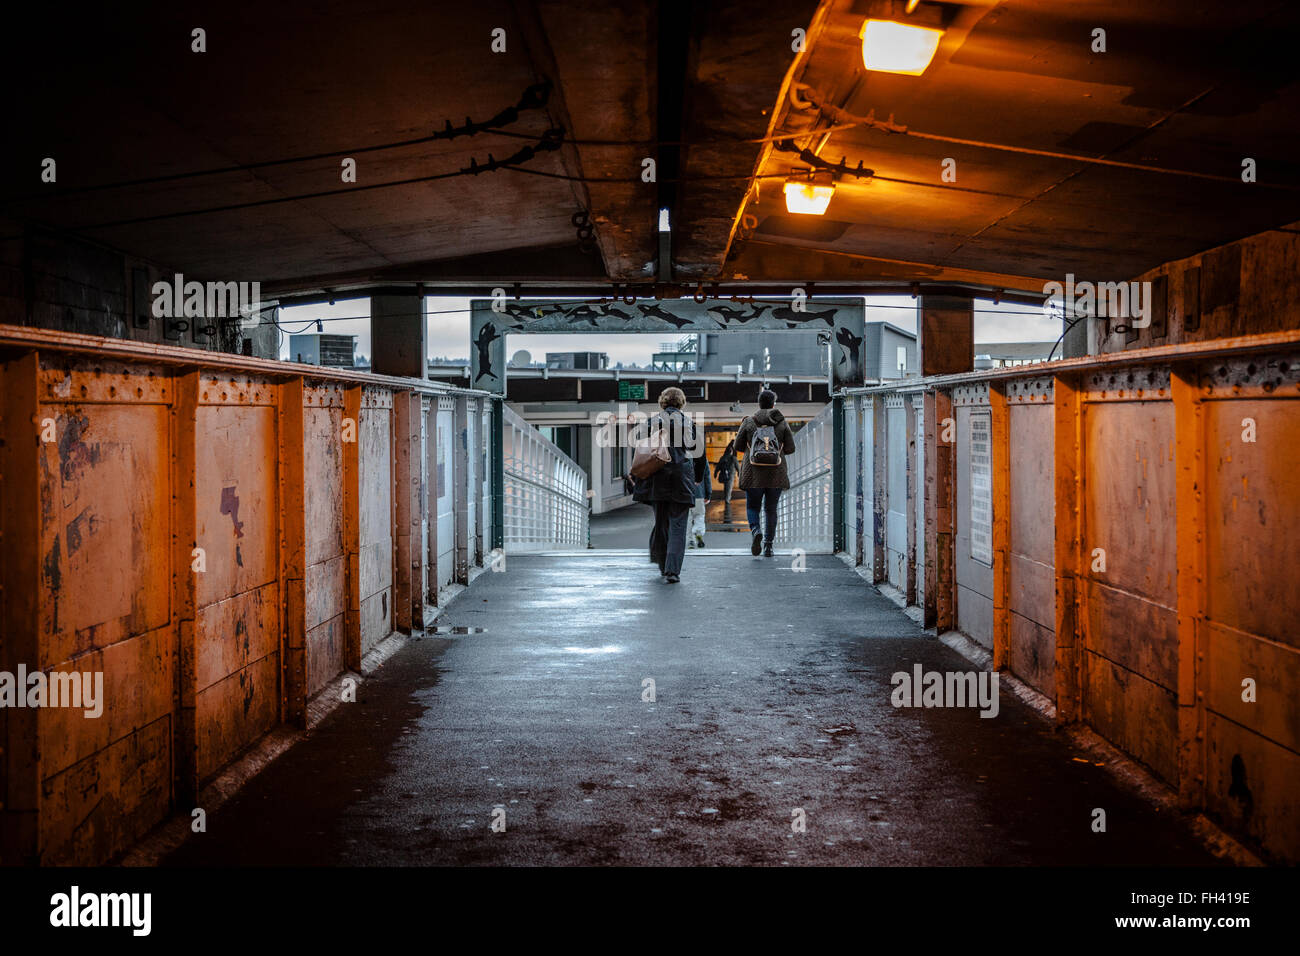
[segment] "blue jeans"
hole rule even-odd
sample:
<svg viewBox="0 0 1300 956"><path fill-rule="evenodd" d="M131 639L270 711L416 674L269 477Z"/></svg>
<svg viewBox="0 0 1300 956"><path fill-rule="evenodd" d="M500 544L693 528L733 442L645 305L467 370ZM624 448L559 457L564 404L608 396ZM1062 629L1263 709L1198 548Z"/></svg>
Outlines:
<svg viewBox="0 0 1300 956"><path fill-rule="evenodd" d="M766 513L767 540L774 540L777 522L778 503L782 488L764 488L762 489L745 489L747 517L751 534L761 533L762 528L760 521L760 508Z"/></svg>

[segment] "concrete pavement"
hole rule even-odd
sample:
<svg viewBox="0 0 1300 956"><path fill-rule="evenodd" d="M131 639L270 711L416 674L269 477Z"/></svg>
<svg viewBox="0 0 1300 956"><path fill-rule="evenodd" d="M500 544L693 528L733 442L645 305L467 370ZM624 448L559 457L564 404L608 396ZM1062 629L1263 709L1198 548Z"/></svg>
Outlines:
<svg viewBox="0 0 1300 956"><path fill-rule="evenodd" d="M793 572L789 561L688 552L681 584L665 585L648 561L626 556L509 557L506 573L485 573L446 608L435 633L414 638L304 740L259 775L165 862L176 864L589 864L706 865L1198 864L1214 862L1177 816L1155 809L1078 755L1062 735L1003 689L997 718L981 718L975 709L892 707L890 675L919 663L927 670L968 671L969 663L919 628L835 557L810 555L806 573ZM1094 809L1106 810L1107 832L1093 832Z"/></svg>

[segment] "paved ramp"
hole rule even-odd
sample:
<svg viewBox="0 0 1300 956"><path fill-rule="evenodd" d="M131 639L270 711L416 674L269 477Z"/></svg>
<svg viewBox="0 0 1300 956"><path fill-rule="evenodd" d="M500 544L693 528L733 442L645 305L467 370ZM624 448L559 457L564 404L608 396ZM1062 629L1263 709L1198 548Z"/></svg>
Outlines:
<svg viewBox="0 0 1300 956"><path fill-rule="evenodd" d="M805 572L792 571L789 556L769 560L691 553L679 585L664 585L649 562L626 554L510 557L506 573L486 573L445 610L437 632L412 641L305 740L260 775L168 860L173 863L802 865L1212 863L1181 823L1117 786L1101 767L1076 761L1067 740L1003 689L998 717L983 720L974 709L896 709L889 703L895 671L971 669L963 659L924 632L835 557L810 555ZM1107 833L1092 832L1092 811L1107 812ZM505 832L491 831L494 807L504 807ZM806 832L791 830L796 810L803 811ZM645 680L654 680L655 702L643 701Z"/></svg>

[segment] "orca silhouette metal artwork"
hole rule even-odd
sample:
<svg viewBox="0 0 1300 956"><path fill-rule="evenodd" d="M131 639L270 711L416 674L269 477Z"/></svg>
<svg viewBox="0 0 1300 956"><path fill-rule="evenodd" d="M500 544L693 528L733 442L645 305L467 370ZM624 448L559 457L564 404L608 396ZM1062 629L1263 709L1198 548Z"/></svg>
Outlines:
<svg viewBox="0 0 1300 956"><path fill-rule="evenodd" d="M830 364L832 389L864 384L865 306L861 299L837 298L818 299L815 303L792 299L764 303L728 298L707 299L703 302L688 298L631 302L605 299L593 301L471 299L471 380L475 386L499 394L506 394L506 336L513 334L600 332L605 333L677 333L741 331L796 332L832 328L836 353Z"/></svg>

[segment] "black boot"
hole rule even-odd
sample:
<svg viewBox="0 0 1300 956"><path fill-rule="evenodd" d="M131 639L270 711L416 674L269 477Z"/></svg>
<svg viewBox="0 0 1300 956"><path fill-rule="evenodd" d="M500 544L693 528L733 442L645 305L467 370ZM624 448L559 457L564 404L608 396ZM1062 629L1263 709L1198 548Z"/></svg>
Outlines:
<svg viewBox="0 0 1300 956"><path fill-rule="evenodd" d="M774 557L773 544L773 539L769 537L764 539L763 556L768 557Z"/></svg>
<svg viewBox="0 0 1300 956"><path fill-rule="evenodd" d="M751 553L755 556L759 556L762 548L762 536L760 531L752 531L752 538Z"/></svg>

